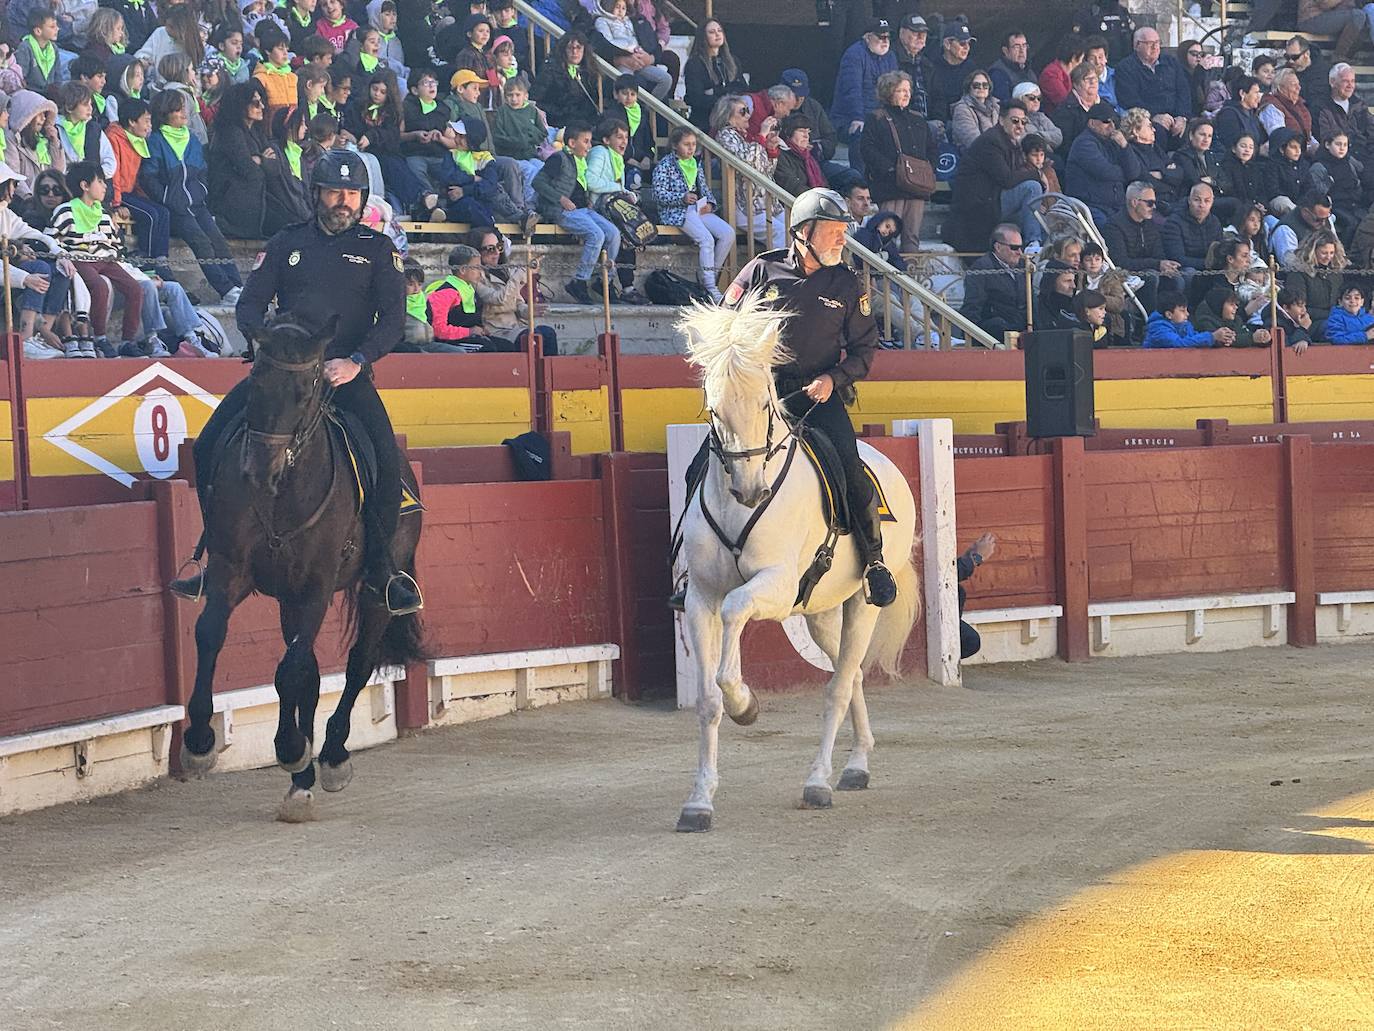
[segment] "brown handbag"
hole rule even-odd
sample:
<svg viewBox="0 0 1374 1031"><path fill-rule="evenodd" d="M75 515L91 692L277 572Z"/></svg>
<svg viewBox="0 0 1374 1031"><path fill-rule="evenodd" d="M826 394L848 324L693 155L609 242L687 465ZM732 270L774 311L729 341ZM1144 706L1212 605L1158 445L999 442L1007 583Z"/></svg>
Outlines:
<svg viewBox="0 0 1374 1031"><path fill-rule="evenodd" d="M927 160L902 153L900 140L894 122L886 113L883 117L887 123L892 134L896 154L895 177L898 188L904 193L915 199L926 200L933 196L936 188L936 178L933 165Z"/></svg>

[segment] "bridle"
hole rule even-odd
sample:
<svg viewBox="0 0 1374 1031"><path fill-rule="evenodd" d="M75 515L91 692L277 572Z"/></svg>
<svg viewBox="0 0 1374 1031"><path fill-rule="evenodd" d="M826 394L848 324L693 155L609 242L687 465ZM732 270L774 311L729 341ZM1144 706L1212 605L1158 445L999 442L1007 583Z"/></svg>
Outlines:
<svg viewBox="0 0 1374 1031"><path fill-rule="evenodd" d="M284 446L284 460L287 467L293 466L296 459L322 423L327 407L327 398L332 389L322 378L323 357L297 362L284 361L258 349L254 357L254 369L265 365L293 375L313 373L311 388L311 401L306 412L291 432L279 433L261 431L245 425L246 433L250 439L270 447Z"/></svg>

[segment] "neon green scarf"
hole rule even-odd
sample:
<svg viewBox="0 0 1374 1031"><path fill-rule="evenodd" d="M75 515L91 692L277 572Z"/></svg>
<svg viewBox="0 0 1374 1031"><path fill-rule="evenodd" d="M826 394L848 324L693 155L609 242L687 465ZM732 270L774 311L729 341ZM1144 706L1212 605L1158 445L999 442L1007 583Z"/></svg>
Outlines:
<svg viewBox="0 0 1374 1031"><path fill-rule="evenodd" d="M264 69L271 74L285 75L292 74L291 68L289 62L281 65L276 65L265 59L257 66L261 69Z"/></svg>
<svg viewBox="0 0 1374 1031"><path fill-rule="evenodd" d="M379 124L380 120L380 114L381 106L376 104L367 106L366 113L366 117L372 124Z"/></svg>
<svg viewBox="0 0 1374 1031"><path fill-rule="evenodd" d="M337 20L327 19L330 26L336 28L342 25L347 19L346 13Z"/></svg>
<svg viewBox="0 0 1374 1031"><path fill-rule="evenodd" d="M125 43L111 42L106 45L113 55L121 55L125 53L127 48Z"/></svg>
<svg viewBox="0 0 1374 1031"><path fill-rule="evenodd" d="M311 16L309 13L303 13L293 4L290 9L290 14L300 27L306 27L311 24L310 20Z"/></svg>
<svg viewBox="0 0 1374 1031"><path fill-rule="evenodd" d="M576 170L576 178L579 185L585 190L587 187L587 177L586 179L587 164L586 159L574 155L574 159Z"/></svg>
<svg viewBox="0 0 1374 1031"><path fill-rule="evenodd" d="M578 76L578 66L574 64L570 64L567 66L569 77L575 80Z"/></svg>
<svg viewBox="0 0 1374 1031"><path fill-rule="evenodd" d="M85 130L86 122L73 122L64 117L59 117L58 123L66 133L69 142L78 159L84 162L86 138Z"/></svg>
<svg viewBox="0 0 1374 1031"><path fill-rule="evenodd" d="M142 138L126 131L126 137L131 147L141 158L146 159L150 157L148 145L146 139Z"/></svg>
<svg viewBox="0 0 1374 1031"><path fill-rule="evenodd" d="M422 114L427 115L435 110L437 106L437 100L427 100L417 97Z"/></svg>
<svg viewBox="0 0 1374 1031"><path fill-rule="evenodd" d="M91 205L87 204L79 198L73 198L70 202L70 208L75 226L78 232L84 235L93 232L99 226L104 213L100 205Z"/></svg>
<svg viewBox="0 0 1374 1031"><path fill-rule="evenodd" d="M685 159L680 157L676 159L689 191L693 189L697 181L699 171L697 159L694 157Z"/></svg>
<svg viewBox="0 0 1374 1031"><path fill-rule="evenodd" d="M608 148L611 163L615 180L619 184L623 187L625 182L625 160L623 156L612 149Z"/></svg>
<svg viewBox="0 0 1374 1031"><path fill-rule="evenodd" d="M168 125L162 125L159 130L179 161L183 160L190 140L190 128L186 126L175 128Z"/></svg>
<svg viewBox="0 0 1374 1031"><path fill-rule="evenodd" d="M637 101L634 106L625 109L627 116L630 138L634 137L642 121L642 107Z"/></svg>
<svg viewBox="0 0 1374 1031"><path fill-rule="evenodd" d="M47 138L40 136L37 141L34 149L39 165L51 167L52 163L51 156Z"/></svg>
<svg viewBox="0 0 1374 1031"><path fill-rule="evenodd" d="M45 80L50 79L57 58L57 47L49 42L45 47L41 47L31 34L22 38L28 45L39 68Z"/></svg>
<svg viewBox="0 0 1374 1031"><path fill-rule="evenodd" d="M474 154L470 151L463 151L455 150L450 153L456 165L471 175L476 175L476 160Z"/></svg>
<svg viewBox="0 0 1374 1031"><path fill-rule="evenodd" d="M423 322L428 322L427 301L425 292L406 294L406 308L408 316Z"/></svg>
<svg viewBox="0 0 1374 1031"><path fill-rule="evenodd" d="M386 33L377 30L379 36L384 42L389 44L391 42L396 38L396 32Z"/></svg>
<svg viewBox="0 0 1374 1031"><path fill-rule="evenodd" d="M518 63L507 68L500 69L501 73L508 79L513 78L519 73Z"/></svg>
<svg viewBox="0 0 1374 1031"><path fill-rule="evenodd" d="M291 140L287 140L284 146L284 150L291 170L295 177L299 180L303 179L301 164L302 153L302 149L299 144Z"/></svg>
<svg viewBox="0 0 1374 1031"><path fill-rule="evenodd" d="M228 58L221 55L221 59L227 72L232 76L236 76L244 61L243 57L231 62Z"/></svg>
<svg viewBox="0 0 1374 1031"><path fill-rule="evenodd" d="M93 93L92 98L95 109L99 114L104 115L107 101L104 95L97 93Z"/></svg>
<svg viewBox="0 0 1374 1031"><path fill-rule="evenodd" d="M380 62L378 58L367 53L359 52L359 59L360 65L367 74L374 73Z"/></svg>
<svg viewBox="0 0 1374 1031"><path fill-rule="evenodd" d="M3 130L0 130L0 162L6 162L6 151L7 141L6 136Z"/></svg>

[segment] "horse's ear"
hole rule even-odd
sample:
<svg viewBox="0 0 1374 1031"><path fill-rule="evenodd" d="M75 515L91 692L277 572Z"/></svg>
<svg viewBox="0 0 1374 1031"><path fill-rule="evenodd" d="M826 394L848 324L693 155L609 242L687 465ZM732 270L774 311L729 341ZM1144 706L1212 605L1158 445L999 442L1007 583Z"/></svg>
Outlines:
<svg viewBox="0 0 1374 1031"><path fill-rule="evenodd" d="M321 328L316 337L316 341L326 345L334 339L337 334L338 327L341 320L341 314L336 312L328 320Z"/></svg>

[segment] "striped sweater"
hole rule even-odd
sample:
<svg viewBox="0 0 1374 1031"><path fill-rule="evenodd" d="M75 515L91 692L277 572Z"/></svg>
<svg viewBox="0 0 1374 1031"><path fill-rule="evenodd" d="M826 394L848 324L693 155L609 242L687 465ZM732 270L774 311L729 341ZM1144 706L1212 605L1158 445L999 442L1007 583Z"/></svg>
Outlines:
<svg viewBox="0 0 1374 1031"><path fill-rule="evenodd" d="M112 221L108 212L102 212L100 223L93 231L83 234L77 230L70 202L57 207L49 231L70 258L77 261L120 261L124 258L122 240Z"/></svg>

